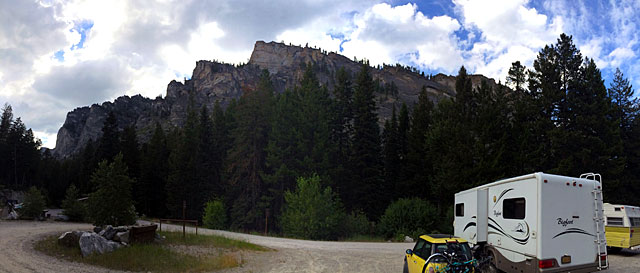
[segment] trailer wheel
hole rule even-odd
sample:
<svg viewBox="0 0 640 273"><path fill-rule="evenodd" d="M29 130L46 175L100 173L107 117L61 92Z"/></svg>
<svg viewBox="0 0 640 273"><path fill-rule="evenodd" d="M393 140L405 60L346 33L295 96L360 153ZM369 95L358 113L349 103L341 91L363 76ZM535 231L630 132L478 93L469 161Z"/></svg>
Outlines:
<svg viewBox="0 0 640 273"><path fill-rule="evenodd" d="M497 273L502 272L496 267L495 263L495 259L493 255L493 253L490 253L488 257L489 257L489 260L487 264L484 268L483 272L486 273Z"/></svg>
<svg viewBox="0 0 640 273"><path fill-rule="evenodd" d="M611 254L615 254L619 253L622 249L623 248L617 247L607 247L607 252Z"/></svg>

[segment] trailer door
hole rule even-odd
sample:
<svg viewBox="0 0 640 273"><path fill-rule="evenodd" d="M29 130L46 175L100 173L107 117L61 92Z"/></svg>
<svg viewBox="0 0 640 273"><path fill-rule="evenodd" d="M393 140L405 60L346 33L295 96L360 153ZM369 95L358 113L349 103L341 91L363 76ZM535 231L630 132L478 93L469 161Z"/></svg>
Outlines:
<svg viewBox="0 0 640 273"><path fill-rule="evenodd" d="M477 242L486 242L488 233L488 189L486 188L484 189L479 189L477 192Z"/></svg>

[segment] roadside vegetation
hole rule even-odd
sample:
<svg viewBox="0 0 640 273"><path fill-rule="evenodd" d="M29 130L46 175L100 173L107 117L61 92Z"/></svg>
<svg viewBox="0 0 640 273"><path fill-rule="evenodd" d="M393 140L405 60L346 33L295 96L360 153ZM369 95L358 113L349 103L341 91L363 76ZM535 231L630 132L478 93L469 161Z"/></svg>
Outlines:
<svg viewBox="0 0 640 273"><path fill-rule="evenodd" d="M160 232L167 238L160 243L140 244L133 244L128 247L120 248L112 252L100 255L93 255L83 258L79 248L70 248L58 244L56 235L49 236L36 243L35 249L43 253L60 259L104 267L108 269L130 271L177 272L196 272L211 271L236 267L243 263L239 252L246 251L267 251L267 248L245 242L212 235L202 235L188 234L183 240L182 233L176 232ZM199 252L195 255L182 251L175 246L188 246L205 248L210 251Z"/></svg>

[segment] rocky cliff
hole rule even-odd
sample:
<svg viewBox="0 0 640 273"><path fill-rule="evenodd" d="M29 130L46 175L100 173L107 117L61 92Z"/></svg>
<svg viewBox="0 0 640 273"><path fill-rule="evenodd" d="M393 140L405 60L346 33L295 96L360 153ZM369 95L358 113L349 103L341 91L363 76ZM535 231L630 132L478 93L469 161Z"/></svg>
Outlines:
<svg viewBox="0 0 640 273"><path fill-rule="evenodd" d="M150 99L138 95L133 97L123 96L114 101L78 108L67 114L65 122L58 132L56 146L52 153L60 159L79 152L90 139L97 140L101 135L101 129L108 112L113 111L116 115L120 129L134 125L143 143L149 138L157 121L166 129L183 125L190 100L199 108L204 105L211 109L217 100L225 107L232 100L239 97L246 91L256 89L261 69L266 69L270 72L276 91L281 92L296 85L302 77L306 63L312 64L320 83L333 90L335 72L341 67L354 74L359 71L361 64L338 54L307 47L289 46L281 43L257 41L248 64L238 66L208 61L197 61L191 79L182 82L172 81L167 85L166 97ZM390 116L393 105L399 106L403 102L410 106L415 103L422 86L426 87L431 100L436 101L454 95L455 77L438 74L430 79L415 72L400 66L385 66L371 69L372 76L382 84L394 83L398 91L396 95L377 94L378 110L381 122ZM473 75L472 79L475 85L486 77L480 75ZM490 83L495 84L494 80L488 79Z"/></svg>

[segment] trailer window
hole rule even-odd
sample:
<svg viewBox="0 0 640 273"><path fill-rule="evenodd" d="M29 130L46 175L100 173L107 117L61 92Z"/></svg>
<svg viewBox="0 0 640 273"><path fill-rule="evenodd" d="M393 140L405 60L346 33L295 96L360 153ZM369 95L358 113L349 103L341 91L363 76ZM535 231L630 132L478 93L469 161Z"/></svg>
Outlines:
<svg viewBox="0 0 640 273"><path fill-rule="evenodd" d="M623 226L623 219L620 217L607 217L607 225L612 226Z"/></svg>
<svg viewBox="0 0 640 273"><path fill-rule="evenodd" d="M616 207L615 206L614 211L621 211L621 208L620 207Z"/></svg>
<svg viewBox="0 0 640 273"><path fill-rule="evenodd" d="M640 227L640 218L638 217L630 217L630 223L632 227Z"/></svg>
<svg viewBox="0 0 640 273"><path fill-rule="evenodd" d="M455 216L458 217L463 217L464 215L464 203L460 203L455 205Z"/></svg>
<svg viewBox="0 0 640 273"><path fill-rule="evenodd" d="M520 220L525 218L525 211L526 205L525 198L513 198L509 199L504 199L503 204L503 219L518 219Z"/></svg>

